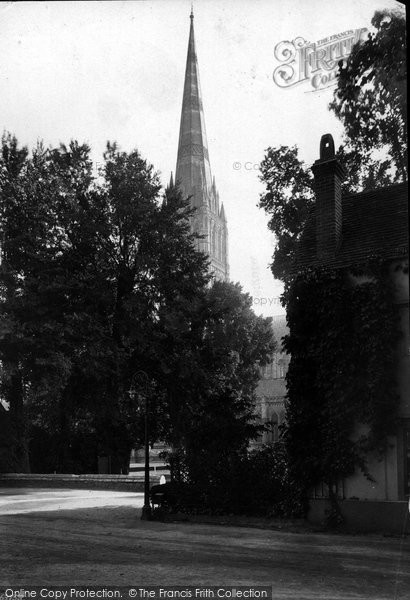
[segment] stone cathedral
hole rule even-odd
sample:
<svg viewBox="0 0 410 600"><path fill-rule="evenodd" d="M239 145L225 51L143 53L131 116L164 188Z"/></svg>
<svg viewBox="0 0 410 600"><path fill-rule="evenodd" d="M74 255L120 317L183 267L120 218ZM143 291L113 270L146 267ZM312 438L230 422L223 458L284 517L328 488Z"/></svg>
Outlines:
<svg viewBox="0 0 410 600"><path fill-rule="evenodd" d="M192 230L203 237L197 241L198 248L210 257L210 269L216 279L227 281L229 277L228 254L228 237L227 222L224 210L223 204L220 205L219 196L211 170L207 142L203 107L200 86L198 65L195 46L193 13L191 10L190 21L190 30L185 75L175 181L179 185L185 197L191 196L191 206L197 208L192 218ZM172 174L170 186L173 184Z"/></svg>

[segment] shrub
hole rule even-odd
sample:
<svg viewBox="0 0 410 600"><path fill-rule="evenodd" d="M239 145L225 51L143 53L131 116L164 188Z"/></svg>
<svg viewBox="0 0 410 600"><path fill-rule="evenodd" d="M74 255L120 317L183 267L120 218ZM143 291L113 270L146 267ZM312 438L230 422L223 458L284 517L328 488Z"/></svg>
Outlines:
<svg viewBox="0 0 410 600"><path fill-rule="evenodd" d="M286 451L283 443L276 443L238 456L233 454L216 464L203 463L201 477L196 473L195 480L187 475L184 482L179 484L176 496L173 500L171 508L189 513L222 514L240 514L258 516L299 517L304 516L304 505L302 489L289 471Z"/></svg>

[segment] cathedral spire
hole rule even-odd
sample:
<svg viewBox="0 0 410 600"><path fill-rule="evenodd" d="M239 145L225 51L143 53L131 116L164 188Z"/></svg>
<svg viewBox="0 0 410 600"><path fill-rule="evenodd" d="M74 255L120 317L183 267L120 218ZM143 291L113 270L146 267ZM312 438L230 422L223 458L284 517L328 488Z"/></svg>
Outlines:
<svg viewBox="0 0 410 600"><path fill-rule="evenodd" d="M209 267L214 277L221 280L228 280L229 276L228 251L228 233L226 217L222 207L222 213L219 208L219 195L216 189L215 180L211 174L200 85L194 33L194 14L191 6L190 23L190 28L184 85L175 181L180 185L183 195L190 198L191 206L196 209L191 216L191 231L197 234L196 245L197 249L207 254L210 260Z"/></svg>
<svg viewBox="0 0 410 600"><path fill-rule="evenodd" d="M195 46L193 9L191 7L190 22L190 30L186 65L180 129L175 180L179 182L185 195L190 195L193 206L199 207L209 202L209 191L212 186L212 181L207 142L197 59Z"/></svg>

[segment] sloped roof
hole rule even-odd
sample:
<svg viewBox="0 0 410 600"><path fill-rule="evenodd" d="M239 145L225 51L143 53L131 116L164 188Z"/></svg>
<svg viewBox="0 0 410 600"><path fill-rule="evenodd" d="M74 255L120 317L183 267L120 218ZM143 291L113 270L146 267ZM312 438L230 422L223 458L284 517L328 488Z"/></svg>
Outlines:
<svg viewBox="0 0 410 600"><path fill-rule="evenodd" d="M343 197L342 202L342 231L341 244L334 257L323 262L318 260L316 252L316 230L315 207L313 207L300 240L296 256L295 270L322 265L337 267L342 267L361 262L372 256L377 255L389 259L408 255L408 204L407 199L408 187L407 182Z"/></svg>

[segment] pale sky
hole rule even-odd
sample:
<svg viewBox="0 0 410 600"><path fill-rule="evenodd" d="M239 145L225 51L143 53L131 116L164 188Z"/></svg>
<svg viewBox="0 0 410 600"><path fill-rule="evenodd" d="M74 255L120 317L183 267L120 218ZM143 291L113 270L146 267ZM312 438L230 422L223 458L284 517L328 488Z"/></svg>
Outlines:
<svg viewBox="0 0 410 600"><path fill-rule="evenodd" d="M38 2L0 3L0 129L15 133L21 144L31 147L40 139L53 146L75 139L91 145L95 163L101 162L106 140L117 141L122 150L129 151L137 147L145 158L159 171L164 186L175 169L191 4L188 0L129 1L123 2ZM347 0L330 2L325 0L195 0L194 5L196 43L211 167L227 214L231 280L238 281L254 298L254 311L267 315L284 313L278 301L283 286L274 280L268 267L275 242L267 227L267 218L257 204L262 189L257 168L267 146L298 145L303 159L310 165L318 158L320 136L331 132L339 144L343 128L327 108L332 96L332 87L315 93L308 82L286 89L277 87L271 75L279 64L274 55L275 46L282 41L302 37L311 42L352 29L369 28L374 11L384 8L401 8L395 0Z"/></svg>

